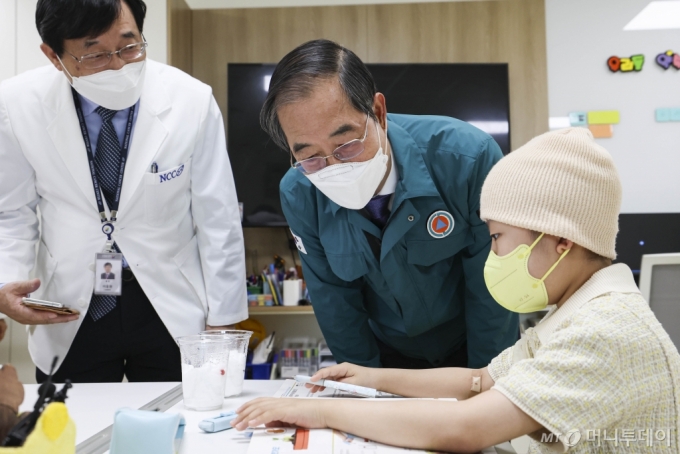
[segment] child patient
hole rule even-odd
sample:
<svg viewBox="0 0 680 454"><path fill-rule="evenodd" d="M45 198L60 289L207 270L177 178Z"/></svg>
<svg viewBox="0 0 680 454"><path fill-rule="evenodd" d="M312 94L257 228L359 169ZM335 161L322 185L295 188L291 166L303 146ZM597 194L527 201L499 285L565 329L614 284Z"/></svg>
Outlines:
<svg viewBox="0 0 680 454"><path fill-rule="evenodd" d="M587 129L574 128L543 134L504 158L490 171L481 193L481 217L487 222L493 243L483 273L491 295L502 306L515 312L531 312L549 308L547 316L534 328L528 329L521 339L480 370L457 368L415 371L390 369L369 369L346 363L318 371L313 380L330 379L366 386L409 397L453 397L459 401L412 400L375 402L352 399L257 399L242 406L233 424L241 431L249 426L289 424L309 428L332 428L393 445L442 451L473 452L528 433L532 438L530 452L679 452L680 354L636 287L631 270L624 264L613 264L622 188L611 156L595 142Z"/></svg>

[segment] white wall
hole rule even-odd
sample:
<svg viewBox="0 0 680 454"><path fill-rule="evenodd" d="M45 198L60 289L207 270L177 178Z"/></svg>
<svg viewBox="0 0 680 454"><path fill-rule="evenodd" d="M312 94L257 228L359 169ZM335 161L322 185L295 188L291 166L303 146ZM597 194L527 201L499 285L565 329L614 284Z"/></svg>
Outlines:
<svg viewBox="0 0 680 454"><path fill-rule="evenodd" d="M0 81L24 72L50 63L39 49L41 40L35 26L35 16L36 0L0 0L0 48L4 52L0 58ZM0 344L0 364L10 362L17 367L20 379L25 383L35 383L35 370L27 350L27 334L24 327L11 321L10 329L5 338ZM149 43L148 54L150 58L163 63L167 62L167 0L145 0L148 8L144 34Z"/></svg>
<svg viewBox="0 0 680 454"><path fill-rule="evenodd" d="M39 48L41 41L35 25L35 16L36 0L0 0L0 40L3 44L3 49L10 49L14 63L7 66L3 63L0 69L0 80L49 63ZM148 54L150 58L165 63L167 59L167 0L145 0L148 8L144 34L149 43Z"/></svg>
<svg viewBox="0 0 680 454"><path fill-rule="evenodd" d="M648 4L650 0L546 0L546 18L548 63L549 107L550 117L565 117L570 111L619 110L621 117L621 123L614 126L614 138L597 140L613 155L623 183L623 213L662 212L680 212L680 123L656 123L654 109L664 107L680 107L680 72L671 67L667 72L655 63L656 55L670 49L680 53L680 30L623 31L624 26ZM611 73L605 63L610 56L629 57L635 54L645 54L645 63L640 73Z"/></svg>

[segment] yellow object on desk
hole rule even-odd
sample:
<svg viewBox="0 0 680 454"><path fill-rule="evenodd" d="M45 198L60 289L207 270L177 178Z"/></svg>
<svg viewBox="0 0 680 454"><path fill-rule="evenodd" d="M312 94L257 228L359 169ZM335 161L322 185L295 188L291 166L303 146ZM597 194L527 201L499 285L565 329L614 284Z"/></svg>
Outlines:
<svg viewBox="0 0 680 454"><path fill-rule="evenodd" d="M33 431L28 437L23 447L9 448L0 448L0 454L32 454L36 453L45 454L75 454L76 427L69 415L66 406L62 403L56 402L48 405L38 420Z"/></svg>

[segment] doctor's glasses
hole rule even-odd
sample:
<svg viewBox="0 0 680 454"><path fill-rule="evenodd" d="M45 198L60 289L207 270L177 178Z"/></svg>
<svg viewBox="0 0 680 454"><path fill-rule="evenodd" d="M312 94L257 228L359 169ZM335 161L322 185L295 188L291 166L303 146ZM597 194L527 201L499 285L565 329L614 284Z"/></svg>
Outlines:
<svg viewBox="0 0 680 454"><path fill-rule="evenodd" d="M293 163L293 157L291 152L291 166L306 175L315 173L323 169L327 166L327 161L331 156L341 161L348 161L360 155L365 150L364 143L367 137L368 123L371 115L367 115L364 138L352 140L336 148L331 155L323 157L319 156L306 159Z"/></svg>
<svg viewBox="0 0 680 454"><path fill-rule="evenodd" d="M145 54L145 50L148 44L145 40L144 42L133 43L113 52L100 52L88 54L78 58L68 52L67 53L85 68L88 69L97 69L107 66L111 60L114 54L119 56L124 61L131 62L139 58Z"/></svg>

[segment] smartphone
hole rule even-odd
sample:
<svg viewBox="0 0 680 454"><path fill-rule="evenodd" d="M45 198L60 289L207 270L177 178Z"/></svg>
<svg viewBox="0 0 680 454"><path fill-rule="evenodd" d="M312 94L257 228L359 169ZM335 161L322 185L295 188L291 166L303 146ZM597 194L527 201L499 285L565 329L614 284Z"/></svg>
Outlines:
<svg viewBox="0 0 680 454"><path fill-rule="evenodd" d="M32 309L39 310L47 311L63 315L75 315L79 314L79 311L68 307L63 304L54 302L41 300L30 298L23 298L22 303L23 305Z"/></svg>

